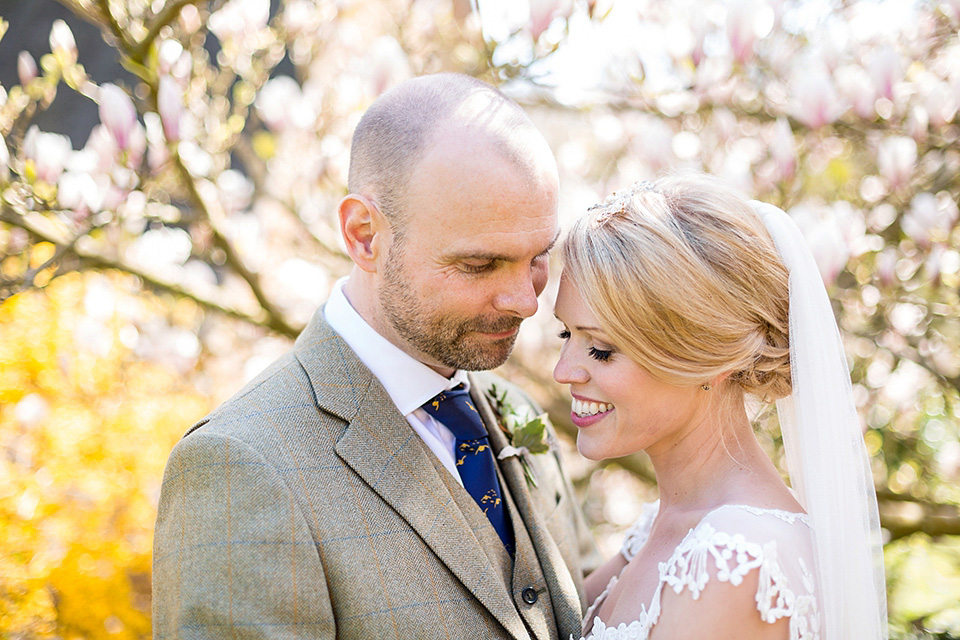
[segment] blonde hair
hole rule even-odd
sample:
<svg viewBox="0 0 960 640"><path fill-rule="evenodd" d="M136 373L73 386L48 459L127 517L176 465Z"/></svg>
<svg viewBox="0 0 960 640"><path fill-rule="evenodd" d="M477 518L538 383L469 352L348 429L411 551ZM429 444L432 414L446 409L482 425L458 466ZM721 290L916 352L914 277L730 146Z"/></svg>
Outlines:
<svg viewBox="0 0 960 640"><path fill-rule="evenodd" d="M672 384L703 384L726 372L744 390L770 402L791 392L789 349L788 274L762 221L745 198L715 178L702 174L679 174L616 193L575 222L562 243L565 274L583 295L605 333L621 351L657 378Z"/></svg>

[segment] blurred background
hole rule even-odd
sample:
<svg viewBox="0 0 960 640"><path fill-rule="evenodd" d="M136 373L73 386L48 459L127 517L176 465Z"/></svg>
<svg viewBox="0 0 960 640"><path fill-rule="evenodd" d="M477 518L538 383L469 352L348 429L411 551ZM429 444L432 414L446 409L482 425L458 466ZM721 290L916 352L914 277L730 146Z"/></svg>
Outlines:
<svg viewBox="0 0 960 640"><path fill-rule="evenodd" d="M799 223L812 247L843 331L885 529L891 637L960 638L960 235L957 200L960 193L960 0L0 0L0 353L0 637L149 638L152 531L165 458L181 433L284 351L350 263L338 239L335 208L345 190L350 134L363 111L382 91L411 76L441 71L462 71L499 86L527 109L552 145L561 170L561 220L565 223L616 188L684 166L713 172L752 196L782 206ZM522 384L549 410L598 541L608 555L618 550L622 533L657 492L648 461L641 455L594 465L576 454L567 392L550 378L559 346L552 314L557 265L537 316L524 324L517 349L501 373ZM775 414L757 409L757 430L772 456L783 465Z"/></svg>

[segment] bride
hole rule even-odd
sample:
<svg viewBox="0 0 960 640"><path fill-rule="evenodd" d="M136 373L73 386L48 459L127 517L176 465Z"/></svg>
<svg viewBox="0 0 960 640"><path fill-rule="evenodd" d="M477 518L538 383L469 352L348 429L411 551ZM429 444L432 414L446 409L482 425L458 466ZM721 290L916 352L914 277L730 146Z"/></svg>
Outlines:
<svg viewBox="0 0 960 640"><path fill-rule="evenodd" d="M776 207L747 201L715 179L702 175L682 175L640 184L612 196L577 221L562 244L564 267L555 308L564 344L553 377L570 387L580 453L596 461L645 450L655 468L660 496L629 531L620 553L587 578L589 608L582 633L589 640L712 638L830 640L886 638L885 592L876 501L839 335L819 273L797 227ZM792 490L755 437L744 403L748 395L777 405Z"/></svg>

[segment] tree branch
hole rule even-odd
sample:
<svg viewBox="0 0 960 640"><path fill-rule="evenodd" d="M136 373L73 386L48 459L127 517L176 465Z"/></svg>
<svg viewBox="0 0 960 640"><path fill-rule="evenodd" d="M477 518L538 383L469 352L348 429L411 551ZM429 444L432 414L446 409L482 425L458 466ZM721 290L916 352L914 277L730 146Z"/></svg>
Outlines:
<svg viewBox="0 0 960 640"><path fill-rule="evenodd" d="M191 4L196 5L209 0L176 0L166 5L162 11L152 20L147 33L139 42L134 45L127 47L127 55L137 62L142 64L153 42L159 34L163 27L169 24L177 18L181 10L186 6Z"/></svg>
<svg viewBox="0 0 960 640"><path fill-rule="evenodd" d="M100 269L112 269L136 276L153 289L192 300L206 309L253 324L271 329L286 336L293 338L299 333L298 329L283 325L277 325L264 310L257 314L247 312L225 303L191 290L178 283L163 279L117 258L110 257L91 249L76 245L78 238L69 238L63 233L58 232L53 226L40 223L43 218L38 216L36 221L24 216L17 215L5 206L0 213L0 221L21 228L33 237L41 241L48 242L58 247L56 256L61 258L70 253ZM45 263L45 267L52 263L52 259Z"/></svg>
<svg viewBox="0 0 960 640"><path fill-rule="evenodd" d="M172 154L172 160L184 184L202 216L210 225L216 246L223 250L228 264L239 275L244 279L267 316L267 326L285 335L297 335L300 330L288 323L281 312L266 295L261 285L258 275L249 269L224 232L221 227L222 215L214 211L213 207L216 203L208 202L198 190L196 181L183 162L178 152L174 150Z"/></svg>

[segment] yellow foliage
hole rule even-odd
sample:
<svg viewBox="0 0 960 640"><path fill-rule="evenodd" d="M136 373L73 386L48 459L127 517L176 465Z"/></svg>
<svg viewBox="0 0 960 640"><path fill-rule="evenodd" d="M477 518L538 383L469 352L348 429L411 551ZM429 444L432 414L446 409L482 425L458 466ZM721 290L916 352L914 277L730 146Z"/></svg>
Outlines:
<svg viewBox="0 0 960 640"><path fill-rule="evenodd" d="M164 463L172 446L189 425L209 410L209 401L194 390L180 370L141 358L130 344L144 326L156 326L158 317L193 329L201 315L191 304L169 304L139 292L132 278L72 274L53 281L47 288L14 296L0 306L0 478L0 630L2 637L145 638L150 636L150 572L153 525Z"/></svg>

